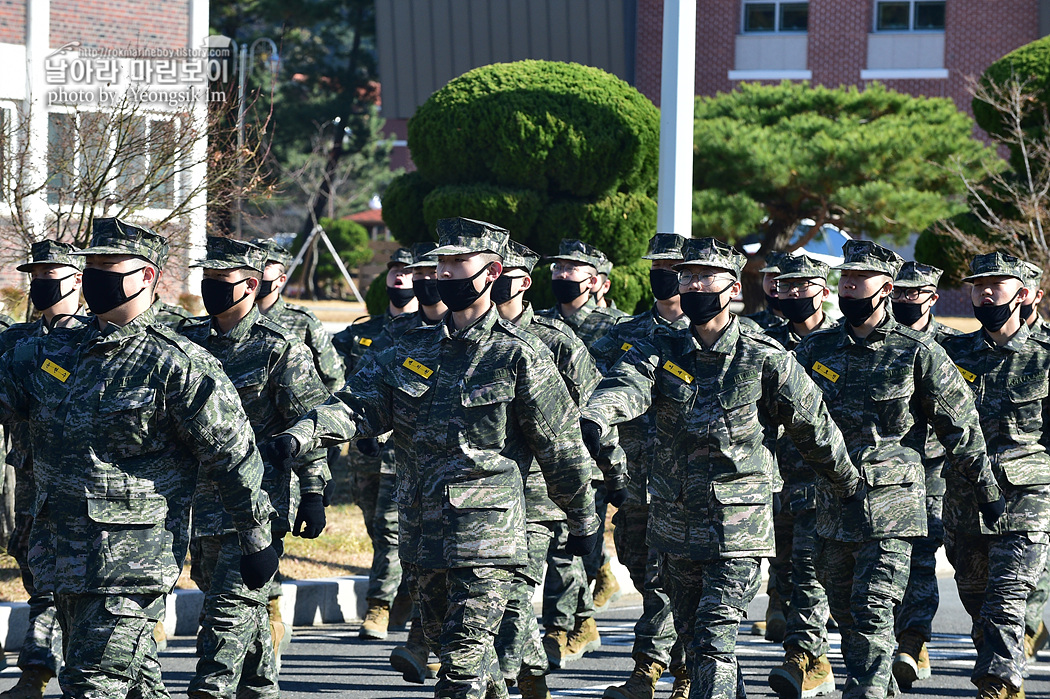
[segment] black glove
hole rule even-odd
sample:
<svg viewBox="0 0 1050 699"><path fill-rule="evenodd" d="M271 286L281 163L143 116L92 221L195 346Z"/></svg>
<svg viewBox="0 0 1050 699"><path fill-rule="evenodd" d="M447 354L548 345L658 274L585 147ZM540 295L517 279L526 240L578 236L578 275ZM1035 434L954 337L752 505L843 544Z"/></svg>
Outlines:
<svg viewBox="0 0 1050 699"><path fill-rule="evenodd" d="M990 529L994 529L997 521L1005 513L1006 507L1006 502L1004 497L1000 495L999 499L995 501L986 503L979 503L978 508L986 527Z"/></svg>
<svg viewBox="0 0 1050 699"><path fill-rule="evenodd" d="M356 441L356 447L361 454L371 457L378 457L381 451L381 447L377 439L373 438L369 438L367 439L361 439Z"/></svg>
<svg viewBox="0 0 1050 699"><path fill-rule="evenodd" d="M578 535L569 534L566 547L566 551L573 556L585 556L591 553L595 548L599 540L599 532L596 531L594 534L580 536Z"/></svg>
<svg viewBox="0 0 1050 699"><path fill-rule="evenodd" d="M280 434L270 440L259 444L259 450L263 460L281 471L286 471L290 469L292 460L299 454L300 446L297 440L290 435Z"/></svg>
<svg viewBox="0 0 1050 699"><path fill-rule="evenodd" d="M772 498L772 511L774 517L780 514L782 510L782 502L780 493L773 493Z"/></svg>
<svg viewBox="0 0 1050 699"><path fill-rule="evenodd" d="M303 493L297 512L292 533L296 536L309 539L317 538L322 532L326 524L325 508L323 502L323 495L318 493Z"/></svg>
<svg viewBox="0 0 1050 699"><path fill-rule="evenodd" d="M614 490L607 490L607 502L618 509L622 507L627 497L627 490L625 487L621 487Z"/></svg>
<svg viewBox="0 0 1050 699"><path fill-rule="evenodd" d="M278 568L279 556L272 545L264 549L251 554L241 556L240 567L243 582L249 589L258 590L268 583L276 573Z"/></svg>
<svg viewBox="0 0 1050 699"><path fill-rule="evenodd" d="M323 497L322 504L326 507L330 505L332 501L334 496L335 488L334 481L329 481L326 485L323 492Z"/></svg>
<svg viewBox="0 0 1050 699"><path fill-rule="evenodd" d="M868 490L866 482L861 478L857 490L851 495L843 498L843 503L860 503L865 500Z"/></svg>
<svg viewBox="0 0 1050 699"><path fill-rule="evenodd" d="M584 443L592 458L597 458L600 450L601 427L593 421L584 418L580 420L580 427Z"/></svg>

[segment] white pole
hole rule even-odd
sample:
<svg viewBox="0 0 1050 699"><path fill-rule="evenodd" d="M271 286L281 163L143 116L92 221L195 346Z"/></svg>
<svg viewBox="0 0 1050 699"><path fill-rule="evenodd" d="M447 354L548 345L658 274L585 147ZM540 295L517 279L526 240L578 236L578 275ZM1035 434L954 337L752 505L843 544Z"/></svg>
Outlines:
<svg viewBox="0 0 1050 699"><path fill-rule="evenodd" d="M661 120L657 224L656 231L691 236L691 218L696 27L696 0L664 0L661 90Z"/></svg>
<svg viewBox="0 0 1050 699"><path fill-rule="evenodd" d="M30 0L26 6L26 90L23 117L15 116L18 124L24 116L28 115L27 133L22 135L29 143L28 173L22 173L25 185L30 191L40 188L35 194L30 195L25 203L32 237L37 240L48 236L49 211L46 188L40 187L47 177L48 113L44 62L50 52L50 0Z"/></svg>

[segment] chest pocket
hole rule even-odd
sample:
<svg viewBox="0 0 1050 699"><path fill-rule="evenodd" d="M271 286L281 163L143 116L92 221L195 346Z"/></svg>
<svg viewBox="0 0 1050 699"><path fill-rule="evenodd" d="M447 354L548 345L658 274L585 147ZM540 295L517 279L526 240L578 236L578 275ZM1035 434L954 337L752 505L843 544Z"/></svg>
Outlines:
<svg viewBox="0 0 1050 699"><path fill-rule="evenodd" d="M731 387L719 393L718 397L724 416L725 426L732 441L737 442L749 441L757 435L761 429L758 414L758 402L761 396L761 384L757 378Z"/></svg>
<svg viewBox="0 0 1050 699"><path fill-rule="evenodd" d="M873 375L870 382L871 399L869 406L877 422L880 434L884 436L901 435L905 432L908 426L910 411L909 405L914 388L912 375L908 374Z"/></svg>
<svg viewBox="0 0 1050 699"><path fill-rule="evenodd" d="M393 393L394 412L393 417L395 424L414 429L422 407L428 398L427 393L431 387L431 383L423 380L404 380L394 388Z"/></svg>
<svg viewBox="0 0 1050 699"><path fill-rule="evenodd" d="M265 418L265 414L271 408L269 400L260 400L268 397L266 393L269 375L267 367L263 366L245 373L232 381L241 400L243 406L252 424L261 423ZM260 406L260 402L266 404Z"/></svg>
<svg viewBox="0 0 1050 699"><path fill-rule="evenodd" d="M510 404L515 395L515 384L514 377L508 374L501 374L473 377L469 384L463 387L461 398L462 409L461 426L469 444L477 448L488 448L501 445L507 431Z"/></svg>
<svg viewBox="0 0 1050 699"><path fill-rule="evenodd" d="M1006 396L1011 420L1016 425L1016 429L1022 432L1035 432L1043 430L1043 420L1042 416L1043 402L1048 397L1048 378L1046 374L1039 375L1024 375L1012 378L1013 384L1007 387Z"/></svg>
<svg viewBox="0 0 1050 699"><path fill-rule="evenodd" d="M149 437L150 423L156 412L156 389L146 386L123 388L110 388L101 396L99 406L99 426L106 431L111 448L119 456L128 457L150 452L152 443Z"/></svg>

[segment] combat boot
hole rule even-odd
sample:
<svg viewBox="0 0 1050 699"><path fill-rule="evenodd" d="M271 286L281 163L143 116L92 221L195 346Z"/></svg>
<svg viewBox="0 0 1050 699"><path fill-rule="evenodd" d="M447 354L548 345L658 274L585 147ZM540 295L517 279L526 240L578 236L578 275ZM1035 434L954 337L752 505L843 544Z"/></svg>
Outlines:
<svg viewBox="0 0 1050 699"><path fill-rule="evenodd" d="M1024 641L1025 656L1029 659L1034 659L1036 655L1046 644L1050 636L1046 627L1041 619L1039 625L1035 633L1031 634L1026 630Z"/></svg>
<svg viewBox="0 0 1050 699"><path fill-rule="evenodd" d="M594 608L597 611L603 611L611 603L620 597L622 593L620 585L611 569L611 564L606 562L597 572L594 583L593 594L592 593Z"/></svg>
<svg viewBox="0 0 1050 699"><path fill-rule="evenodd" d="M546 683L545 676L541 675L529 675L523 674L518 676L517 681L518 690L522 699L552 699L550 692Z"/></svg>
<svg viewBox="0 0 1050 699"><path fill-rule="evenodd" d="M928 679L931 675L931 669L928 652L924 638L918 633L911 630L904 630L898 639L898 650L892 666L892 672L898 684L903 691L910 692L914 681Z"/></svg>
<svg viewBox="0 0 1050 699"><path fill-rule="evenodd" d="M390 615L390 605L383 601L369 599L367 612L359 631L359 638L366 639L383 640L387 638Z"/></svg>
<svg viewBox="0 0 1050 699"><path fill-rule="evenodd" d="M436 670L427 664L429 653L429 646L424 635L421 621L415 618L411 624L406 643L394 648L389 657L389 662L394 669L401 673L404 680L411 683L422 684L427 677L436 676Z"/></svg>
<svg viewBox="0 0 1050 699"><path fill-rule="evenodd" d="M577 621L576 628L568 635L564 652L561 659L562 668L568 663L582 658L586 653L597 649L601 646L601 642L596 623L593 617L589 617Z"/></svg>
<svg viewBox="0 0 1050 699"><path fill-rule="evenodd" d="M166 650L168 645L166 631L162 621L157 621L153 631L153 636L156 644L158 653Z"/></svg>
<svg viewBox="0 0 1050 699"><path fill-rule="evenodd" d="M603 694L603 699L653 699L657 682L667 667L659 662L647 659L636 661L634 671L623 685L608 687Z"/></svg>
<svg viewBox="0 0 1050 699"><path fill-rule="evenodd" d="M30 666L24 669L17 683L10 689L0 694L1 699L42 699L48 682L54 677L53 673L47 668L39 666Z"/></svg>
<svg viewBox="0 0 1050 699"><path fill-rule="evenodd" d="M834 678L831 666L825 654L818 658L795 646L789 646L786 650L785 658L781 665L771 671L768 678L768 683L781 699L806 699L834 692Z"/></svg>
<svg viewBox="0 0 1050 699"><path fill-rule="evenodd" d="M273 598L268 601L267 608L277 670L280 671L281 663L281 656L290 644L291 636L291 627L283 621L279 604L281 598Z"/></svg>
<svg viewBox="0 0 1050 699"><path fill-rule="evenodd" d="M765 619L760 621L756 621L752 623L750 631L750 635L755 636L760 636L764 637L765 635L767 625Z"/></svg>
<svg viewBox="0 0 1050 699"><path fill-rule="evenodd" d="M780 607L771 610L767 613L764 637L767 641L775 643L782 643L786 635L786 619L783 611Z"/></svg>
<svg viewBox="0 0 1050 699"><path fill-rule="evenodd" d="M412 613L413 605L411 597L408 593L399 590L394 599L390 608L388 630L404 630L408 623Z"/></svg>
<svg viewBox="0 0 1050 699"><path fill-rule="evenodd" d="M568 634L565 630L553 628L546 628L542 643L550 665L555 668L560 668L562 663L568 638Z"/></svg>
<svg viewBox="0 0 1050 699"><path fill-rule="evenodd" d="M671 671L674 677L670 699L689 699L691 684L691 677L687 666L683 666L673 667Z"/></svg>
<svg viewBox="0 0 1050 699"><path fill-rule="evenodd" d="M1024 691L1023 686L1015 690L1011 685L1000 678L989 675L980 679L977 684L978 690L977 699L1024 699Z"/></svg>

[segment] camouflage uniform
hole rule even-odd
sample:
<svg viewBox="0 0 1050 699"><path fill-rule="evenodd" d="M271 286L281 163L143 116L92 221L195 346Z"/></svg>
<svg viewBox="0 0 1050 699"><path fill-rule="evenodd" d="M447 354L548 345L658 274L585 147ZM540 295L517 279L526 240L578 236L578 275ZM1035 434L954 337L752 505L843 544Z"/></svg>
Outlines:
<svg viewBox="0 0 1050 699"><path fill-rule="evenodd" d="M583 413L604 428L652 412L659 436L648 483L650 502L647 542L661 552L661 575L673 606L676 629L686 645L692 679L691 697L743 696L743 684L734 651L739 624L759 587L759 558L773 554L772 500L775 464L770 448L779 424L786 429L809 462L833 483L837 494L848 497L858 487L859 476L846 453L841 437L813 384L779 344L742 326L734 315L713 347L705 348L691 332L657 331L650 342L639 341L606 376ZM708 265L740 273L744 257L721 242L708 238L686 241L683 264Z"/></svg>
<svg viewBox="0 0 1050 699"><path fill-rule="evenodd" d="M158 299L153 304L156 322L160 323L176 330L180 324L192 318L192 314L180 306L166 303Z"/></svg>
<svg viewBox="0 0 1050 699"><path fill-rule="evenodd" d="M631 315L619 309L611 298L604 298L605 306L601 308L608 313L608 314L617 319L626 317ZM603 261L597 269L600 275L604 275L607 279L611 278L612 270L614 265L603 252Z"/></svg>
<svg viewBox="0 0 1050 699"><path fill-rule="evenodd" d="M913 537L927 536L924 475L921 459L928 422L933 425L954 471L977 489L982 502L996 501L1000 494L990 471L971 395L939 346L926 336L900 325L887 312L883 322L865 338L856 338L846 321L837 327L808 335L795 349L796 358L824 393L824 399L844 436L852 459L861 467L868 490L863 500L842 505L821 483L817 493L818 541L816 562L832 613L840 628L847 676L843 692L844 698L894 695L898 688L891 672L893 657L893 607L901 601L907 581ZM838 269L870 270L894 277L901 264L899 255L867 241L848 241L844 247L845 262Z"/></svg>
<svg viewBox="0 0 1050 699"><path fill-rule="evenodd" d="M267 590L248 590L239 574L240 554L230 518L213 484L202 482L194 496L191 547L193 580L205 594L197 645L199 667L189 686L190 697L235 697L240 688L250 688L254 696L275 697L279 695L277 669L266 606ZM227 332L222 332L210 317L183 324L179 332L217 358L237 391L258 444L265 441L326 400L329 394L315 372L308 348L289 330L264 316L253 306L245 317ZM278 514L272 526L274 541L279 541L291 528L301 492L322 493L327 477L324 453L309 452L295 464L294 472L284 472L264 462L263 486ZM218 237L208 237L207 258L194 266L213 269L250 269L261 273L266 260L263 251L249 243Z"/></svg>
<svg viewBox="0 0 1050 699"><path fill-rule="evenodd" d="M0 328L6 329L12 325L16 322L12 317L4 313L0 313Z"/></svg>
<svg viewBox="0 0 1050 699"><path fill-rule="evenodd" d="M1049 406L1047 377L1050 372L1050 339L1032 334L1023 322L1020 329L1003 347L993 342L984 329L943 340L944 347L975 399L989 456L1006 500L1006 512L990 530L978 515L973 491L953 474L946 474L948 486L944 504L945 542L948 556L953 565L961 599L974 624L972 634L979 655L971 677L975 683L990 674L1020 689L1025 667L1023 643L1025 603L1045 565L1050 524L1050 459L1046 453L1050 431L1044 420ZM1012 276L1025 279L1018 259L997 252L978 256L971 263L968 280L984 276Z"/></svg>
<svg viewBox="0 0 1050 699"><path fill-rule="evenodd" d="M492 643L511 592L512 570L528 565L523 476L533 455L539 462L552 499L566 512L573 535L590 535L598 528L588 481L591 465L578 428L578 411L546 348L532 336L499 319L493 306L479 319L467 328L453 329L451 312L439 325L416 328L406 333L395 346L368 358L335 397L288 431L303 447L334 444L361 436L374 436L393 430L396 453L401 560L417 585L426 636L440 645L441 668L435 692L442 697L508 696ZM437 254L503 253L508 235L502 229L462 219L444 219L437 224L443 243Z"/></svg>
<svg viewBox="0 0 1050 699"><path fill-rule="evenodd" d="M29 427L37 489L28 561L38 590L54 592L67 655L60 679L64 694L81 697L123 697L134 686L139 696L165 696L152 630L164 611L165 597L177 580L187 548L190 502L199 478L215 480L238 531L242 552L254 553L270 546L269 518L272 510L260 488L263 468L235 391L214 358L155 322L152 307L122 327L110 325L101 331L97 323L24 341L0 359L0 421L25 420ZM84 254L132 254L153 262L167 246L162 237L111 219L96 219L92 246Z"/></svg>

